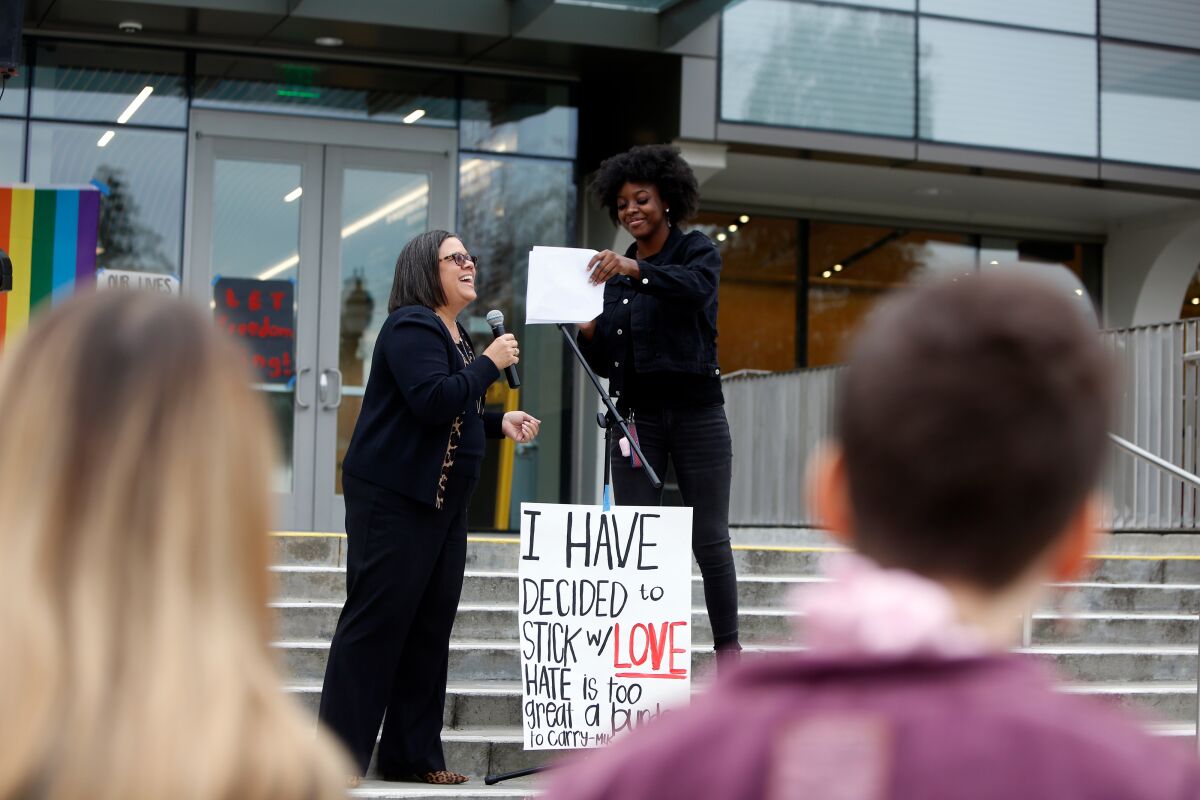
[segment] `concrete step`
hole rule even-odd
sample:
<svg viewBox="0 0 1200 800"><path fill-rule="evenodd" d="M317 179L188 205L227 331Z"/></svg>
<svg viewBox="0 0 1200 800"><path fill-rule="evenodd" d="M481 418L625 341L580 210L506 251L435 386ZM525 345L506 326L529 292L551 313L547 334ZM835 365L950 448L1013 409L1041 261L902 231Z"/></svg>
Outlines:
<svg viewBox="0 0 1200 800"><path fill-rule="evenodd" d="M515 727L521 726L520 685L519 681L449 681L443 720L445 728ZM298 703L315 717L319 706L322 685L320 680L294 683L285 687L285 691L292 695Z"/></svg>
<svg viewBox="0 0 1200 800"><path fill-rule="evenodd" d="M1051 645L1059 644L1130 645L1152 646L1163 645L1191 645L1194 650L1197 645L1197 614L1174 614L1158 612L1094 612L1062 614L1044 612L1035 614L1032 621L1032 643Z"/></svg>
<svg viewBox="0 0 1200 800"><path fill-rule="evenodd" d="M464 682L500 680L515 681L520 680L518 643L514 640L509 642L491 641L451 641L449 657L449 681ZM323 679L329 648L329 641L292 641L278 641L274 645L280 658L281 668L289 682L315 682ZM705 677L713 664L713 652L710 645L693 644L692 651L693 674L698 678ZM769 645L753 645L746 648L747 652L765 652L797 649L791 646Z"/></svg>
<svg viewBox="0 0 1200 800"><path fill-rule="evenodd" d="M1092 557L1088 581L1094 583L1150 583L1155 584L1200 583L1200 555L1182 554L1141 555L1101 554ZM739 575L771 575L814 576L819 574L822 560L837 548L815 545L768 545L734 544L734 555ZM344 566L345 537L337 534L275 535L275 564L291 566ZM519 553L519 541L516 536L470 536L466 569L474 571L516 572Z"/></svg>
<svg viewBox="0 0 1200 800"><path fill-rule="evenodd" d="M1148 717L1157 723L1194 723L1196 718L1196 683L1163 681L1147 683L1118 682L1114 683L1077 683L1063 685L1060 689L1065 692L1092 697L1111 702L1126 710Z"/></svg>
<svg viewBox="0 0 1200 800"><path fill-rule="evenodd" d="M1196 684L1176 681L1146 682L1122 682L1070 683L1059 687L1063 692L1096 697L1161 722L1194 722L1196 713ZM522 723L521 700L521 685L519 681L488 681L452 682L448 686L443 724L447 729L487 727L519 727ZM321 690L320 681L291 684L285 690L295 698L299 704L315 716L317 712ZM693 686L693 693L703 692L707 684L698 680Z"/></svg>
<svg viewBox="0 0 1200 800"><path fill-rule="evenodd" d="M345 571L343 567L328 566L285 565L270 568L277 582L276 597L280 600L343 600L345 596ZM782 607L787 605L790 593L798 588L824 582L824 578L811 575L773 575L769 576L741 575L738 582L739 604L745 607ZM519 579L515 572L471 570L464 575L462 602L472 604L517 602L519 595ZM699 574L692 577L692 604L697 607L704 606L703 583Z"/></svg>
<svg viewBox="0 0 1200 800"><path fill-rule="evenodd" d="M1200 612L1200 584L1122 583L1079 582L1051 586L1053 605L1070 607L1080 611L1192 613Z"/></svg>
<svg viewBox="0 0 1200 800"><path fill-rule="evenodd" d="M1196 681L1197 654L1195 646L1047 645L1038 645L1018 651L1047 659L1066 680L1081 682L1125 682ZM453 641L450 648L449 675L451 681L520 680L519 655L517 642L481 641ZM328 653L328 642L285 641L277 644L285 673L292 681L319 681L323 676ZM698 677L707 675L712 663L712 649L700 644L694 644L692 650L693 673ZM789 645L751 645L746 648L747 657L753 657L754 653L800 649Z"/></svg>
<svg viewBox="0 0 1200 800"><path fill-rule="evenodd" d="M1048 660L1067 681L1108 683L1191 682L1195 684L1197 671L1197 649L1195 645L1181 646L1062 645L1039 645L1017 651Z"/></svg>
<svg viewBox="0 0 1200 800"><path fill-rule="evenodd" d="M278 637L289 640L327 640L332 638L341 609L341 603L336 601L281 601L270 604L277 618ZM518 638L518 608L514 605L480 605L460 604L454 624L453 639L462 640L517 642ZM739 613L739 632L742 643L771 643L791 641L794 637L793 616L790 612L773 609L743 609ZM710 644L713 638L705 609L692 609L692 639L699 644Z"/></svg>
<svg viewBox="0 0 1200 800"><path fill-rule="evenodd" d="M1187 645L1198 641L1197 615L1153 612L1090 612L1075 614L1041 612L1034 615L1032 625L1032 644L1154 645ZM279 601L271 604L277 619L278 636L287 640L326 640L332 638L341 609L339 601ZM518 638L518 608L508 604L479 605L463 603L457 612L453 636L458 640L515 642ZM739 612L740 636L744 644L769 644L798 642L796 615L785 609L743 608ZM693 608L692 635L697 644L711 644L712 637L707 615L703 608Z"/></svg>
<svg viewBox="0 0 1200 800"><path fill-rule="evenodd" d="M538 797L540 793L534 778L522 778L492 786L485 786L477 775L467 783L457 786L433 786L416 783L402 783L373 780L364 781L359 788L349 791L348 796L354 798L370 798L374 800L407 800L411 798L421 798L455 800L496 800L503 797L512 800Z"/></svg>

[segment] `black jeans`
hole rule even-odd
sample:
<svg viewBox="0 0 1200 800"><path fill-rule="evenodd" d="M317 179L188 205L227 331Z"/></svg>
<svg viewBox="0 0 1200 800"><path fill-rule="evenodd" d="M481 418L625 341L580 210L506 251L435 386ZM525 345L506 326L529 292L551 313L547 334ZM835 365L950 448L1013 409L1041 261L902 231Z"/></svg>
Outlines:
<svg viewBox="0 0 1200 800"><path fill-rule="evenodd" d="M366 774L382 719L384 728L379 741L378 769L386 777L446 769L441 740L447 677L449 642L463 583L467 544L467 507L474 481L451 477L442 511L349 475L343 477L348 545L347 566L347 596L331 645L318 716L348 747L359 775Z"/></svg>
<svg viewBox="0 0 1200 800"><path fill-rule="evenodd" d="M684 504L693 508L692 548L703 578L704 593L715 644L719 649L736 646L738 638L738 602L736 576L728 527L732 458L731 436L723 405L714 405L653 411L635 410L633 416L640 446L648 462L662 479L666 477L668 458L674 466ZM615 443L610 454L616 502L622 505L662 505L662 491L651 488L642 469L633 467L629 458L623 457Z"/></svg>

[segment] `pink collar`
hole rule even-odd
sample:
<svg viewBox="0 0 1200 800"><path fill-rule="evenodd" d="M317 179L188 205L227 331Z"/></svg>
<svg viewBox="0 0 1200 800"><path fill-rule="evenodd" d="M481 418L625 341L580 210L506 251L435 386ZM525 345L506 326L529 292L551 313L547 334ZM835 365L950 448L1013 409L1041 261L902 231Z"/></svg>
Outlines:
<svg viewBox="0 0 1200 800"><path fill-rule="evenodd" d="M795 593L793 605L800 614L798 625L805 645L815 654L827 656L881 656L890 657L923 654L953 658L974 657L988 652L984 637L975 629L960 622L950 593L936 582L903 570L883 568L871 560L856 554L839 552L827 560L825 573L832 580Z"/></svg>

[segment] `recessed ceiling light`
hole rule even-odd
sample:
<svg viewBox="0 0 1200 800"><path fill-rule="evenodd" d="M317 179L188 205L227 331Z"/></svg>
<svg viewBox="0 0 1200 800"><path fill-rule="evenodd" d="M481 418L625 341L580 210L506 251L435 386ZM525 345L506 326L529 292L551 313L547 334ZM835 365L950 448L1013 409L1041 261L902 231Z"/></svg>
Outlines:
<svg viewBox="0 0 1200 800"><path fill-rule="evenodd" d="M726 241L727 237L727 235L726 234L722 232L717 234L717 240L722 242Z"/></svg>
<svg viewBox="0 0 1200 800"><path fill-rule="evenodd" d="M424 109L416 109L404 117L402 121L406 124L411 124L424 117L426 113Z"/></svg>
<svg viewBox="0 0 1200 800"><path fill-rule="evenodd" d="M990 263L990 265L999 265L1000 262L997 260L992 260L988 263Z"/></svg>
<svg viewBox="0 0 1200 800"><path fill-rule="evenodd" d="M737 224L730 224L727 229L731 232L735 232L739 229L738 228Z"/></svg>
<svg viewBox="0 0 1200 800"><path fill-rule="evenodd" d="M843 265L839 263L834 265L833 269L835 272L839 272L843 270Z"/></svg>
<svg viewBox="0 0 1200 800"><path fill-rule="evenodd" d="M739 218L739 221L743 224L749 223L750 219L751 218L747 215L742 214Z"/></svg>
<svg viewBox="0 0 1200 800"><path fill-rule="evenodd" d="M1194 305L1200 305L1200 297L1196 298L1192 298L1191 303Z"/></svg>
<svg viewBox="0 0 1200 800"><path fill-rule="evenodd" d="M322 36L317 38L313 41L316 45L324 47L339 47L345 43L341 38L330 36Z"/></svg>
<svg viewBox="0 0 1200 800"><path fill-rule="evenodd" d="M118 23L118 29L122 32L128 34L134 34L143 30L143 25L139 21L133 20L126 20Z"/></svg>
<svg viewBox="0 0 1200 800"><path fill-rule="evenodd" d="M829 278L832 276L832 272L828 270L827 270L823 272L823 277L825 278Z"/></svg>

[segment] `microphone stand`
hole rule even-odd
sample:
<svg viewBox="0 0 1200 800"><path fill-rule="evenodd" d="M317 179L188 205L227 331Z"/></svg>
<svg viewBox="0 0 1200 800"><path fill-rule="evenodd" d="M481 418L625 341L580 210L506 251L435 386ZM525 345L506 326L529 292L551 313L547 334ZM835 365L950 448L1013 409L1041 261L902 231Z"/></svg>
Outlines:
<svg viewBox="0 0 1200 800"><path fill-rule="evenodd" d="M636 438L630 434L627 421L620 412L581 352L574 336L565 323L558 323L559 328L585 374L587 375L608 411L597 413L597 422L605 431L604 486L604 511L609 510L611 498L610 467L610 451L612 427L617 427L629 443L641 462L641 468L653 488L657 490L662 488L663 483L645 457Z"/></svg>
<svg viewBox="0 0 1200 800"><path fill-rule="evenodd" d="M578 362L596 390L607 410L597 413L597 422L605 432L604 472L603 479L603 512L611 509L611 464L610 460L612 431L614 427L620 430L641 462L641 468L653 488L657 490L662 488L663 483L645 457L636 438L630 434L627 421L620 412L581 352L574 336L564 322L557 325ZM540 765L497 775L488 774L484 779L485 785L493 785L500 782L541 772L547 769L547 765Z"/></svg>

